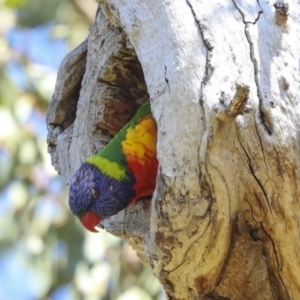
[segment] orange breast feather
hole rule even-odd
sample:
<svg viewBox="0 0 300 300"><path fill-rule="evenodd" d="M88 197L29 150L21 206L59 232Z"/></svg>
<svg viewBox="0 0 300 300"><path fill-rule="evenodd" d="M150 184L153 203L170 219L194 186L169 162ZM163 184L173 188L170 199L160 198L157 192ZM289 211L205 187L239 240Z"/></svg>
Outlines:
<svg viewBox="0 0 300 300"><path fill-rule="evenodd" d="M152 195L155 188L158 163L156 156L157 128L156 122L151 115L147 115L139 120L137 124L133 127L128 128L125 139L122 143L122 147L126 158L129 170L134 173L136 181L134 188L136 195L129 204L133 204L138 199L147 195Z"/></svg>

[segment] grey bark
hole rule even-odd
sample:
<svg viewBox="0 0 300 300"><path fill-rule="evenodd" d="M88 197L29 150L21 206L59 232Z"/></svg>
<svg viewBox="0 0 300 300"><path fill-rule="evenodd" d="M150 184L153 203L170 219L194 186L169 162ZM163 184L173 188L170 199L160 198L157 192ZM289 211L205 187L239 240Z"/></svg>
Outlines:
<svg viewBox="0 0 300 300"><path fill-rule="evenodd" d="M124 239L137 251L143 262L151 266L170 299L300 299L299 188L299 101L300 5L299 1L273 3L265 1L233 1L223 0L216 2L191 0L181 1L99 0L99 10L87 40L67 56L60 69L55 90L47 116L49 135L48 143L53 165L68 183L85 158L103 147L107 142L130 118L141 104L150 99L153 114L158 124L158 138L157 149L159 164L156 189L152 201L142 201L101 223L111 233Z"/></svg>

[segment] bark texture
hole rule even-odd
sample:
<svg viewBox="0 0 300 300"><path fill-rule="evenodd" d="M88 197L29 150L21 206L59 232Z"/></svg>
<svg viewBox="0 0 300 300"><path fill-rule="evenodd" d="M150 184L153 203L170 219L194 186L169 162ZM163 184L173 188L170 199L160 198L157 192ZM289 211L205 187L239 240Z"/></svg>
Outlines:
<svg viewBox="0 0 300 300"><path fill-rule="evenodd" d="M300 211L299 194L300 164L299 105L300 1L270 3L263 0L178 1L136 0L99 0L99 9L88 39L66 57L59 71L56 88L47 115L49 134L48 142L53 164L67 182L87 156L98 151L127 122L142 103L150 99L153 113L158 125L158 140L157 149L159 164L156 190L151 201L142 201L101 223L111 233L124 239L136 249L143 262L150 265L164 287L169 299L294 299L300 299L300 264L299 221Z"/></svg>

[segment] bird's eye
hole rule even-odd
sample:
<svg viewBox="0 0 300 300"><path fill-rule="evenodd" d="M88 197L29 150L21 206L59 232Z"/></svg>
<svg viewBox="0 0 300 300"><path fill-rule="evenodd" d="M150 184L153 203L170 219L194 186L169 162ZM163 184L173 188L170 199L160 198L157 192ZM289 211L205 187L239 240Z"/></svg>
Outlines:
<svg viewBox="0 0 300 300"><path fill-rule="evenodd" d="M91 191L92 198L95 200L100 196L100 192L97 188L93 188Z"/></svg>

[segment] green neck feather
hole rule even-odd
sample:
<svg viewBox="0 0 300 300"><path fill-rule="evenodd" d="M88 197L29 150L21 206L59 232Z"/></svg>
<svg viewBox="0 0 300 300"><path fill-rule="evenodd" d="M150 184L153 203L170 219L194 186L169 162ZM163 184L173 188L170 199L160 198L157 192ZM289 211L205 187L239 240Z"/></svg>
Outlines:
<svg viewBox="0 0 300 300"><path fill-rule="evenodd" d="M122 146L122 142L126 139L127 129L135 127L138 121L142 118L152 113L151 112L150 102L145 102L138 110L132 120L123 127L114 138L110 141L106 147L101 150L96 154L87 158L87 162L94 165L98 168L105 174L118 180L122 180L127 178L126 169L127 171L127 165L126 158L124 154Z"/></svg>

